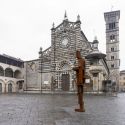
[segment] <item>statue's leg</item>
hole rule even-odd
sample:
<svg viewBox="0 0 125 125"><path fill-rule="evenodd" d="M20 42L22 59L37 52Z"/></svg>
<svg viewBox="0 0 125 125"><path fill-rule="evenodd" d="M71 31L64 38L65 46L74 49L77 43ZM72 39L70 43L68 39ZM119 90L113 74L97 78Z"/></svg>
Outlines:
<svg viewBox="0 0 125 125"><path fill-rule="evenodd" d="M84 104L83 97L83 93L80 93L80 104L79 102L80 106L80 110L81 112L85 112Z"/></svg>
<svg viewBox="0 0 125 125"><path fill-rule="evenodd" d="M83 86L81 85L76 86L78 87L78 97L79 109L75 109L75 111L80 112L85 112L83 98Z"/></svg>

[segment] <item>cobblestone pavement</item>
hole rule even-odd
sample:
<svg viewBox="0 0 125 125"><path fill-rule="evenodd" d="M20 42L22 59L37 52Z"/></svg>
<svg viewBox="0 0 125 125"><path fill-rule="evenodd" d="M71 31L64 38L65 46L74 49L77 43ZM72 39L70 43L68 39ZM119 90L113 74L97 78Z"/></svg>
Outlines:
<svg viewBox="0 0 125 125"><path fill-rule="evenodd" d="M75 95L67 95L69 94L61 95L49 95L45 94L39 95L41 94L1 94L0 97L0 125L125 125L125 94L119 94L118 97L114 97L86 95L84 98L85 98L85 106L86 112L84 113L79 113L74 111L74 110L77 106L77 96Z"/></svg>

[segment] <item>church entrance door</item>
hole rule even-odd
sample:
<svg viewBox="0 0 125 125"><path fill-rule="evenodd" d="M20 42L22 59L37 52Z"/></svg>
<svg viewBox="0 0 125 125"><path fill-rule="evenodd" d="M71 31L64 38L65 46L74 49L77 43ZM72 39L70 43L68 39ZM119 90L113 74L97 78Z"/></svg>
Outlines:
<svg viewBox="0 0 125 125"><path fill-rule="evenodd" d="M61 86L63 91L69 91L70 79L70 78L69 74L62 74L62 82Z"/></svg>
<svg viewBox="0 0 125 125"><path fill-rule="evenodd" d="M0 83L0 93L2 93L2 83Z"/></svg>

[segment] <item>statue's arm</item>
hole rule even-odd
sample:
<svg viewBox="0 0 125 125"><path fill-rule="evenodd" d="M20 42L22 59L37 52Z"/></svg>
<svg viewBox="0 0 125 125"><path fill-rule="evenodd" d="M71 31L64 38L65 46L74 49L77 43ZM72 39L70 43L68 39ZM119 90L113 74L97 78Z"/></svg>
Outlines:
<svg viewBox="0 0 125 125"><path fill-rule="evenodd" d="M78 67L73 67L73 70L76 71L80 68Z"/></svg>

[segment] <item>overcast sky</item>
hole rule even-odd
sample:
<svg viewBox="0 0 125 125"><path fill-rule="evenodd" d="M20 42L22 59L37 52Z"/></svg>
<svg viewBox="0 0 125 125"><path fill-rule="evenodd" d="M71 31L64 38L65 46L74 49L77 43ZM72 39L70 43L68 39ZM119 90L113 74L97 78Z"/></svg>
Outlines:
<svg viewBox="0 0 125 125"><path fill-rule="evenodd" d="M40 47L42 47L44 51L47 48L51 45L51 33L52 23L54 22L56 27L59 24L63 21L64 17L65 10L67 11L67 15L69 20L75 22L79 13L81 21L82 22L81 26L83 31L90 42L94 40L94 38L96 34L98 41L99 39L99 47L100 51L105 53L106 48L105 47L106 42L105 33L105 27L104 12L108 12L112 10L114 11L116 10L120 10L120 48L121 70L125 69L125 48L124 44L125 40L125 30L123 22L125 22L125 5L124 0L0 0L0 54L5 54L18 58L20 58L25 61L35 59L39 58L38 57L38 52Z"/></svg>

